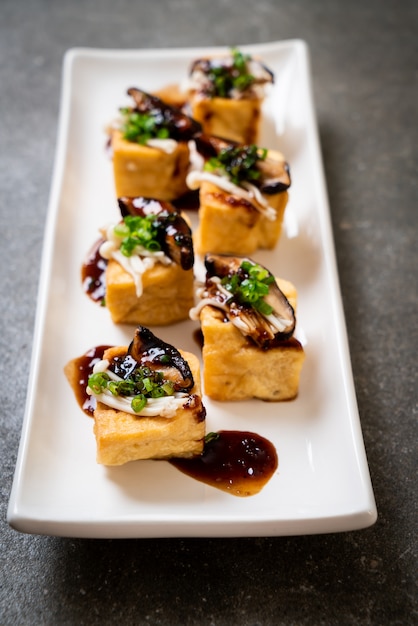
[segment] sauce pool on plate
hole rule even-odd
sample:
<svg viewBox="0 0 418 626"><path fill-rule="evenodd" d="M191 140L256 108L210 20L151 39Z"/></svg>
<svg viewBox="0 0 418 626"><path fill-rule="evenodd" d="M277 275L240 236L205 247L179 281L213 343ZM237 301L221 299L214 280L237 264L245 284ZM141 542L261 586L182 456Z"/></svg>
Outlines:
<svg viewBox="0 0 418 626"><path fill-rule="evenodd" d="M195 479L236 496L246 497L259 493L264 486L270 479L278 467L278 458L275 448L271 442L256 433L243 431L230 431L222 430L208 436L202 456L191 459L171 459L170 463L182 472Z"/></svg>
<svg viewBox="0 0 418 626"><path fill-rule="evenodd" d="M194 479L233 495L243 497L251 496L259 493L278 468L278 457L274 445L267 439L253 432L233 430L221 430L207 435L203 452L200 456L191 459L179 458L172 458L168 460L175 468ZM87 394L86 390L88 379L92 372L95 364L102 359L105 350L112 346L101 345L92 348L76 360L77 372L77 383L74 389L77 402L84 412L89 416L93 416L96 403L95 397Z"/></svg>

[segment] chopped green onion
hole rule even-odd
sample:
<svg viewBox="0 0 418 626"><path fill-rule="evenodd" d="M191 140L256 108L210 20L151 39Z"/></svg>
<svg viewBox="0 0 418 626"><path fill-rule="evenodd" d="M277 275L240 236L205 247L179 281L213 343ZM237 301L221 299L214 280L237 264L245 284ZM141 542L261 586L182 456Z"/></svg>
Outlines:
<svg viewBox="0 0 418 626"><path fill-rule="evenodd" d="M272 314L274 310L272 306L267 303L262 299L258 300L255 307L257 311L258 311L263 315L267 316Z"/></svg>
<svg viewBox="0 0 418 626"><path fill-rule="evenodd" d="M154 385L150 378L146 377L147 378L144 378L142 382L143 382L145 392L150 392L154 387Z"/></svg>
<svg viewBox="0 0 418 626"><path fill-rule="evenodd" d="M170 131L162 116L157 117L150 113L141 113L135 110L127 108L121 108L120 110L122 117L122 132L123 136L126 140L144 145L151 139L165 139L170 137Z"/></svg>
<svg viewBox="0 0 418 626"><path fill-rule="evenodd" d="M132 395L132 394L136 393L136 386L134 382L128 378L118 382L117 393L117 395L126 396Z"/></svg>
<svg viewBox="0 0 418 626"><path fill-rule="evenodd" d="M118 236L119 237L124 237L129 236L130 232L130 230L128 226L125 222L121 222L114 227L114 234Z"/></svg>
<svg viewBox="0 0 418 626"><path fill-rule="evenodd" d="M131 402L131 406L133 410L137 413L140 413L145 407L147 403L147 399L143 394L139 394L134 397Z"/></svg>
<svg viewBox="0 0 418 626"><path fill-rule="evenodd" d="M229 146L220 150L217 156L209 159L205 164L204 169L215 174L226 176L235 184L240 185L243 181L254 182L260 178L261 172L257 167L257 163L265 159L267 154L267 149L260 149L254 144L249 146Z"/></svg>
<svg viewBox="0 0 418 626"><path fill-rule="evenodd" d="M249 88L255 81L255 77L247 70L247 64L251 59L250 55L246 55L235 48L231 48L232 59L232 63L223 65L211 64L208 73L208 78L212 85L212 91L211 95L225 98L229 97L232 91L235 90L242 92Z"/></svg>
<svg viewBox="0 0 418 626"><path fill-rule="evenodd" d="M109 374L105 372L100 372L93 374L89 377L88 384L92 392L97 395L102 394L107 388L114 396L131 397L131 406L135 413L139 413L146 405L149 398L158 398L175 395L175 388L173 382L164 378L162 371L154 370L146 366L139 365L130 374L128 378L117 380L111 380Z"/></svg>
<svg viewBox="0 0 418 626"><path fill-rule="evenodd" d="M212 441L219 439L220 435L219 433L215 432L210 432L208 433L207 433L204 440L206 445Z"/></svg>
<svg viewBox="0 0 418 626"><path fill-rule="evenodd" d="M226 290L231 293L230 301L234 300L241 305L249 305L264 315L270 315L274 309L263 299L269 292L269 286L275 279L266 269L259 265L243 260L237 272L222 278L221 283Z"/></svg>
<svg viewBox="0 0 418 626"><path fill-rule="evenodd" d="M169 396L174 395L174 386L172 382L170 381L166 381L161 385L161 389L163 390L165 395Z"/></svg>
<svg viewBox="0 0 418 626"><path fill-rule="evenodd" d="M118 392L118 382L114 381L109 381L108 385L107 383L107 388L112 394L116 396L119 395Z"/></svg>
<svg viewBox="0 0 418 626"><path fill-rule="evenodd" d="M161 246L158 240L159 231L157 217L154 213L146 216L133 216L129 215L124 217L123 221L115 226L113 231L116 236L122 239L120 246L120 250L123 255L128 257L133 255L138 248L144 248L151 252L157 252L161 250Z"/></svg>
<svg viewBox="0 0 418 626"><path fill-rule="evenodd" d="M99 372L91 375L88 380L88 385L94 394L100 394L107 387L109 379L109 375L104 372Z"/></svg>

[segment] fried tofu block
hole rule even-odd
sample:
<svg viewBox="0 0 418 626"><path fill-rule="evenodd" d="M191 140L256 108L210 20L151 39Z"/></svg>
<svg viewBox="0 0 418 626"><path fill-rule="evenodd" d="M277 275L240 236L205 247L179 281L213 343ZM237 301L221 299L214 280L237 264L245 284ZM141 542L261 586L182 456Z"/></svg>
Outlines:
<svg viewBox="0 0 418 626"><path fill-rule="evenodd" d="M201 328L203 336L203 377L204 391L210 398L220 401L235 401L254 398L270 401L282 401L294 399L298 394L300 374L305 356L302 346L298 340L292 337L267 350L261 349L248 339L230 321L225 321L223 312L213 306L205 306L200 313ZM287 281L277 279L278 285L295 309L297 294L293 285Z"/></svg>
<svg viewBox="0 0 418 626"><path fill-rule="evenodd" d="M189 190L185 181L189 166L189 149L186 142L178 142L175 150L171 154L159 149L143 145L125 140L119 130L112 130L111 137L113 160L114 179L117 197L128 196L132 197L141 196L170 201L180 197Z"/></svg>
<svg viewBox="0 0 418 626"><path fill-rule="evenodd" d="M209 98L198 94L190 98L191 116L201 124L204 133L245 144L254 144L258 142L261 117L262 99L256 98L235 100L228 98L217 97Z"/></svg>
<svg viewBox="0 0 418 626"><path fill-rule="evenodd" d="M135 284L131 275L116 261L112 259L108 262L106 273L106 304L114 323L124 323L141 324L145 326L154 325L166 325L188 319L190 309L194 302L194 280L193 269L183 270L179 264L164 265L160 263L145 271L142 277L143 292L141 296L137 296Z"/></svg>
<svg viewBox="0 0 418 626"><path fill-rule="evenodd" d="M280 237L284 212L288 201L288 191L283 191L266 197L269 203L276 211L276 218L271 220L264 216L245 199L239 198L209 182L205 181L201 183L200 194L199 224L194 236L194 243L195 249L200 255L209 252L223 254L250 255L259 248L270 249L274 248Z"/></svg>
<svg viewBox="0 0 418 626"><path fill-rule="evenodd" d="M173 457L180 458L197 456L203 451L205 432L205 413L201 401L200 376L200 368L198 358L190 352L181 352L182 357L187 361L192 372L195 384L190 392L192 400L187 402L186 398L184 407L179 408L173 417L141 417L113 409L99 402L94 412L94 430L97 446L97 463L109 466L121 465L130 461L145 459L161 459ZM104 354L104 358L126 353L126 347L109 348Z"/></svg>

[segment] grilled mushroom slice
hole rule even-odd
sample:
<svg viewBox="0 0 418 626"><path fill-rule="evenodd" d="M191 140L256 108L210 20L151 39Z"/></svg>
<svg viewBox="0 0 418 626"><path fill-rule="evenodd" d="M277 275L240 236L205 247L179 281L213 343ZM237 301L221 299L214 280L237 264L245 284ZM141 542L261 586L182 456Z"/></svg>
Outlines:
<svg viewBox="0 0 418 626"><path fill-rule="evenodd" d="M278 152L271 150L266 153L260 148L257 149L261 157L255 162L255 168L260 172L259 179L251 177L251 184L259 188L261 192L267 195L272 195L286 190L291 186L290 169L288 163L283 159L282 155ZM241 167L240 158L245 165L248 150L251 146L245 146L233 141L229 141L222 138L201 133L194 137L196 149L206 161L212 158L217 157L221 154L229 151L231 155L231 168Z"/></svg>
<svg viewBox="0 0 418 626"><path fill-rule="evenodd" d="M191 230L186 222L179 213L169 213L165 220L165 236L162 242L162 248L165 254L185 270L192 270L194 263L194 250Z"/></svg>
<svg viewBox="0 0 418 626"><path fill-rule="evenodd" d="M216 302L230 305L226 315L241 331L244 335L252 338L256 344L263 348L267 348L277 342L290 338L294 331L296 323L294 310L283 293L278 286L274 276L264 267L248 258L232 256L208 254L205 258L206 276L206 289L216 306ZM243 296L239 289L231 288L231 285L238 282L241 286L250 277L248 267L260 268L269 279L264 283L268 285L268 293L262 297L263 305L256 307Z"/></svg>
<svg viewBox="0 0 418 626"><path fill-rule="evenodd" d="M286 190L291 186L290 169L288 163L285 161L280 159L275 159L267 154L265 160L260 160L257 164L257 168L260 170L261 174L259 185L255 183L259 188L261 192L267 195L272 195Z"/></svg>
<svg viewBox="0 0 418 626"><path fill-rule="evenodd" d="M240 145L236 142L212 135L210 135L203 133L198 133L194 138L195 143L197 151L206 159L217 156L220 151L227 148L231 146L236 146Z"/></svg>
<svg viewBox="0 0 418 626"><path fill-rule="evenodd" d="M122 218L128 215L134 215L143 216L150 213L158 214L163 211L170 212L174 212L175 208L167 201L158 200L141 196L133 197L124 196L117 199Z"/></svg>
<svg viewBox="0 0 418 626"><path fill-rule="evenodd" d="M187 391L193 388L194 382L192 373L188 364L177 349L173 346L156 337L147 327L139 326L136 330L133 340L129 346L127 355L131 357L138 363L146 365L152 369L164 372L164 378L171 380L174 384L176 391Z"/></svg>
<svg viewBox="0 0 418 626"><path fill-rule="evenodd" d="M192 118L184 114L179 108L171 106L165 103L159 98L135 87L128 89L127 93L133 98L135 105L135 110L141 113L149 113L155 118L156 122L161 124L169 129L170 137L178 141L188 141L197 133L201 131L201 125Z"/></svg>
<svg viewBox="0 0 418 626"><path fill-rule="evenodd" d="M159 228L159 242L164 253L173 261L178 264L185 270L189 270L193 267L194 261L194 252L191 229L185 220L169 202L141 197L123 197L118 199L119 208L123 217L130 215L137 215L143 217L152 213L156 215L156 222Z"/></svg>
<svg viewBox="0 0 418 626"><path fill-rule="evenodd" d="M241 264L244 259L243 257L224 255L210 254L206 254L204 262L207 273L206 278L211 278L214 276L221 278L237 273Z"/></svg>
<svg viewBox="0 0 418 626"><path fill-rule="evenodd" d="M231 50L231 55L220 57L202 58L194 60L190 67L189 74L197 90L209 97L215 96L229 98L255 97L257 95L256 88L274 82L274 74L266 65L248 55L244 56L237 50Z"/></svg>

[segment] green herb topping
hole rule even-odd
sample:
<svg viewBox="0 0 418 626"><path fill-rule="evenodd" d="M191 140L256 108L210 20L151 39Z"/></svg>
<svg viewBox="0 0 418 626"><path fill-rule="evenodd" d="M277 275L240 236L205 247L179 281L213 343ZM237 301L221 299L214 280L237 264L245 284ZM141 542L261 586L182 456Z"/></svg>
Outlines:
<svg viewBox="0 0 418 626"><path fill-rule="evenodd" d="M208 433L207 433L204 439L205 444L208 444L219 439L220 438L220 434L216 432L210 432Z"/></svg>
<svg viewBox="0 0 418 626"><path fill-rule="evenodd" d="M269 285L275 281L274 276L264 268L258 264L254 264L248 261L243 261L240 266L237 272L222 278L221 284L231 295L230 301L235 301L239 304L244 305L248 305L252 307L263 315L271 315L274 310L263 298L269 293Z"/></svg>
<svg viewBox="0 0 418 626"><path fill-rule="evenodd" d="M170 132L167 124L161 114L156 116L151 113L144 113L128 108L120 109L122 116L122 130L123 138L129 141L145 145L151 139L166 139L170 137Z"/></svg>
<svg viewBox="0 0 418 626"><path fill-rule="evenodd" d="M116 381L111 379L107 372L100 372L92 374L88 380L88 385L92 392L97 395L102 393L106 390L110 391L114 396L132 397L131 406L134 412L139 413L146 405L149 398L159 398L174 395L174 384L170 381L164 379L162 372L152 370L145 366L139 366L132 371L128 378Z"/></svg>
<svg viewBox="0 0 418 626"><path fill-rule="evenodd" d="M257 162L265 160L267 153L267 149L261 149L254 145L247 146L229 146L220 150L217 156L211 158L205 163L204 170L222 176L227 176L234 184L239 185L244 181L255 182L259 180L261 173L257 166Z"/></svg>
<svg viewBox="0 0 418 626"><path fill-rule="evenodd" d="M161 250L161 246L158 240L158 216L152 214L145 216L134 216L130 215L124 217L123 221L114 227L114 234L118 237L122 239L120 246L121 253L128 257L136 253L138 249L143 248L151 252L157 252Z"/></svg>
<svg viewBox="0 0 418 626"><path fill-rule="evenodd" d="M231 51L232 57L232 63L227 65L218 65L212 62L208 69L208 77L213 87L213 96L224 97L228 97L233 89L242 92L249 88L255 81L255 77L247 70L247 62L251 60L251 56L244 54L234 47Z"/></svg>

